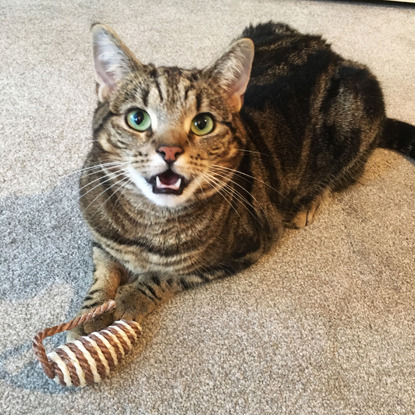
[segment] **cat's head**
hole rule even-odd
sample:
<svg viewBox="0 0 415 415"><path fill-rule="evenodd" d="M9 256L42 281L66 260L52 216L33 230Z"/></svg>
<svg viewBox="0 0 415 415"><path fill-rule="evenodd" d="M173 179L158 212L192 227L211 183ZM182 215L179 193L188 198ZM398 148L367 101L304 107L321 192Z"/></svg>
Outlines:
<svg viewBox="0 0 415 415"><path fill-rule="evenodd" d="M94 118L95 146L99 147L99 162L111 163L114 177L127 177L136 187L138 192L156 205L173 208L212 196L215 192L226 191L223 187L229 182L241 159L246 140L246 136L238 115L243 103L243 98L249 79L254 52L253 42L248 39L241 39L232 44L228 51L210 66L202 70L185 70L173 67L157 67L140 63L111 29L98 23L92 27L95 66L99 104Z"/></svg>

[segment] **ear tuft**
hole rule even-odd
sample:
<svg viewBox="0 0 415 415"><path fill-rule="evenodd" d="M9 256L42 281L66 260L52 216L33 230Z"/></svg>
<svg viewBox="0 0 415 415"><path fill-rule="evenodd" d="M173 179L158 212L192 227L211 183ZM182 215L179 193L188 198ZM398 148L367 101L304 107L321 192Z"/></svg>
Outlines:
<svg viewBox="0 0 415 415"><path fill-rule="evenodd" d="M228 103L237 113L241 108L243 104L243 96L246 90L249 81L254 54L254 44L252 40L248 38L243 38L233 43L227 52L212 65L209 69L210 75L214 81L218 83L224 91L228 98Z"/></svg>
<svg viewBox="0 0 415 415"><path fill-rule="evenodd" d="M93 51L95 68L97 79L99 85L98 96L102 102L106 100L111 92L115 90L118 82L129 73L139 68L140 64L135 58L128 48L122 42L115 32L106 26L98 23L91 26L91 30L93 39Z"/></svg>

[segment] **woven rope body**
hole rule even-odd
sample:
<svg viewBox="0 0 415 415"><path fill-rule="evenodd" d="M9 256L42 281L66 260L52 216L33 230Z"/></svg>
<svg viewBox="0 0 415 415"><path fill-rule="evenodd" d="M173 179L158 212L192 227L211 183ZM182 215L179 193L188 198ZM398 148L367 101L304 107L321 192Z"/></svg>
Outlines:
<svg viewBox="0 0 415 415"><path fill-rule="evenodd" d="M54 380L62 385L71 386L85 386L97 382L108 376L110 372L132 348L138 337L141 331L140 327L137 322L121 320L115 322L107 328L98 332L93 333L59 347L47 355L51 363L55 373Z"/></svg>
<svg viewBox="0 0 415 415"><path fill-rule="evenodd" d="M111 373L110 372L133 347L141 331L140 325L133 321L119 320L106 328L60 346L50 353L46 355L42 340L46 337L68 330L94 318L98 315L111 310L115 307L115 302L110 301L87 314L79 317L68 323L46 329L36 335L33 344L34 351L47 376L64 386L78 386L82 387L100 381Z"/></svg>

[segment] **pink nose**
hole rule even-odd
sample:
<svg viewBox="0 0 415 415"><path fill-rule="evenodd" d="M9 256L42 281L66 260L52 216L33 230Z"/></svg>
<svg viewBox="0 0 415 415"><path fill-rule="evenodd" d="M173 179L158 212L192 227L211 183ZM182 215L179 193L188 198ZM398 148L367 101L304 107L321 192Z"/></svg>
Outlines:
<svg viewBox="0 0 415 415"><path fill-rule="evenodd" d="M160 146L157 150L157 152L161 154L163 158L166 162L174 162L180 154L181 154L185 151L180 147L174 146Z"/></svg>

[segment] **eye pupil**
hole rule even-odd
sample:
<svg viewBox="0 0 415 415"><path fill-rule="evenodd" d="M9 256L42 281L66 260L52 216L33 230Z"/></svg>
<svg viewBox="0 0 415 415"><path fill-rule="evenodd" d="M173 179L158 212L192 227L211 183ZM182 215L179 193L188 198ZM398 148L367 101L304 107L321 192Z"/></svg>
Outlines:
<svg viewBox="0 0 415 415"><path fill-rule="evenodd" d="M207 124L208 123L206 118L204 117L199 117L195 122L196 127L200 130L202 130L206 128Z"/></svg>
<svg viewBox="0 0 415 415"><path fill-rule="evenodd" d="M144 118L144 115L142 111L136 111L135 113L134 111L133 117L132 117L135 124L139 125L143 122Z"/></svg>

